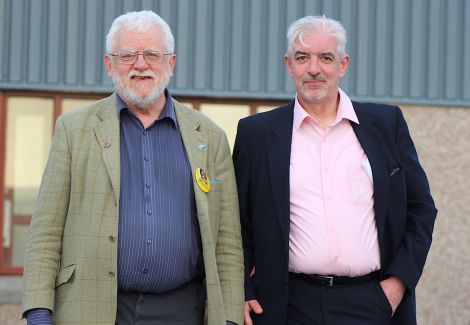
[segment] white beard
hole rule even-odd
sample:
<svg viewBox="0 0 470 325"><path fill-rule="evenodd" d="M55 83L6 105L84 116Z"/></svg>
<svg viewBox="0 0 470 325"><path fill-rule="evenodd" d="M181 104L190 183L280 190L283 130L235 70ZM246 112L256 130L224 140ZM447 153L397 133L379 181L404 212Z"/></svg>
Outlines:
<svg viewBox="0 0 470 325"><path fill-rule="evenodd" d="M170 81L170 74L166 73L159 75L153 72L147 72L141 73L133 70L126 76L122 77L113 73L111 77L116 90L119 95L128 105L132 105L144 109L150 108L163 93ZM144 76L153 77L155 82L153 88L148 95L142 95L137 91L129 86L129 80L134 76Z"/></svg>

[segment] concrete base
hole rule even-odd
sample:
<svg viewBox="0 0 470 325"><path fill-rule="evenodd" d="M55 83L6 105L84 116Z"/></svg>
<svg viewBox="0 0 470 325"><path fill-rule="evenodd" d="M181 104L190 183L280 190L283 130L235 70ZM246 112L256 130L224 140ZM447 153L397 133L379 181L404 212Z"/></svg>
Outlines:
<svg viewBox="0 0 470 325"><path fill-rule="evenodd" d="M21 310L20 305L12 304L0 304L0 324L5 325L25 325L27 324L26 320L19 319L21 318Z"/></svg>
<svg viewBox="0 0 470 325"><path fill-rule="evenodd" d="M21 276L0 276L0 304L20 304L21 302L22 289L23 285L23 281Z"/></svg>

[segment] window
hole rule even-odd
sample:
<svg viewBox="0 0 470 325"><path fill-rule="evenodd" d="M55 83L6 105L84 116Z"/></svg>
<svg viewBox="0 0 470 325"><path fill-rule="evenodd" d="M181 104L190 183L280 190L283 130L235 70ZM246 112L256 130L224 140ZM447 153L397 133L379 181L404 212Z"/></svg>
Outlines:
<svg viewBox="0 0 470 325"><path fill-rule="evenodd" d="M55 94L27 92L21 93L0 92L0 193L4 194L0 198L0 231L3 239L0 246L0 274L21 274L23 266L26 238L42 176L47 160L56 119L60 115L91 103L108 95L104 94L87 95L83 94ZM250 100L243 100L237 101L220 99L182 98L181 102L187 106L199 110L208 116L225 131L232 149L236 134L236 130L239 119L254 113L269 110L281 104L273 102L263 103Z"/></svg>
<svg viewBox="0 0 470 325"><path fill-rule="evenodd" d="M3 257L2 264L11 267L22 267L23 259L27 231L47 157L51 141L53 126L53 100L45 98L17 97L8 97L6 108L6 139L5 162L5 177L3 209Z"/></svg>
<svg viewBox="0 0 470 325"><path fill-rule="evenodd" d="M62 100L61 111L62 114L69 112L92 103L96 101L96 99L80 99L66 98Z"/></svg>

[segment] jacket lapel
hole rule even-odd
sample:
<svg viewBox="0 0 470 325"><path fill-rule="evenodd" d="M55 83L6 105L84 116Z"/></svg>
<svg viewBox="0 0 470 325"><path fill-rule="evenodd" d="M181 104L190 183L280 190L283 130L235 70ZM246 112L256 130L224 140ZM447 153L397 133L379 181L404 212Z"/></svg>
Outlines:
<svg viewBox="0 0 470 325"><path fill-rule="evenodd" d="M200 146L207 146L207 135L200 130L200 121L186 111L187 109L177 102L173 100L179 129L192 171L193 179L194 181L195 169L200 168L207 171L207 148Z"/></svg>
<svg viewBox="0 0 470 325"><path fill-rule="evenodd" d="M119 119L116 95L114 94L103 100L102 105L97 109L97 114L101 122L96 125L94 131L101 148L103 160L107 170L113 189L115 196L116 204L119 204L120 188L120 134Z"/></svg>
<svg viewBox="0 0 470 325"><path fill-rule="evenodd" d="M273 122L274 123L268 135L267 145L268 159L268 166L272 188L271 188L275 206L281 229L286 247L288 247L290 224L290 186L289 182L290 160L293 118L293 112L294 102L293 102L279 109L279 114Z"/></svg>
<svg viewBox="0 0 470 325"><path fill-rule="evenodd" d="M210 234L210 225L208 215L209 208L208 205L207 194L200 189L195 178L195 173L197 168L200 168L207 172L207 148L201 146L207 146L207 134L201 131L201 122L192 114L187 110L190 110L177 102L178 101L173 100L178 125L190 166L194 191L197 213L200 228L202 234ZM211 236L207 235L208 236L202 236L203 244L206 248L207 243L203 243ZM209 178L213 176L209 174Z"/></svg>
<svg viewBox="0 0 470 325"><path fill-rule="evenodd" d="M360 124L352 123L351 124L356 135L368 158L371 166L373 176L374 188L374 205L376 224L380 243L383 243L383 237L387 202L389 184L388 167L387 154L385 151L385 147L380 133L377 129L373 122L357 103L353 103L354 108Z"/></svg>

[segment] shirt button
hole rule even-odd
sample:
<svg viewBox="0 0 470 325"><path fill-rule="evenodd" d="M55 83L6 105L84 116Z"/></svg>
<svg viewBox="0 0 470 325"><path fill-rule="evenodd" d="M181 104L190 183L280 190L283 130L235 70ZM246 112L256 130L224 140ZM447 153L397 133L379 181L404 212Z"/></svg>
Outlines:
<svg viewBox="0 0 470 325"><path fill-rule="evenodd" d="M143 269L143 274L147 274L148 273L148 269Z"/></svg>
<svg viewBox="0 0 470 325"><path fill-rule="evenodd" d="M115 275L116 274L112 271L109 271L108 274L110 277L114 277Z"/></svg>
<svg viewBox="0 0 470 325"><path fill-rule="evenodd" d="M149 161L149 157L147 156L145 156L144 159L145 161Z"/></svg>
<svg viewBox="0 0 470 325"><path fill-rule="evenodd" d="M146 129L144 132L143 130L143 135L147 135L148 133L148 131Z"/></svg>
<svg viewBox="0 0 470 325"><path fill-rule="evenodd" d="M147 214L150 214L148 215L152 214L152 210L148 209L147 212Z"/></svg>
<svg viewBox="0 0 470 325"><path fill-rule="evenodd" d="M146 187L149 188L152 186L148 183L146 183Z"/></svg>
<svg viewBox="0 0 470 325"><path fill-rule="evenodd" d="M153 242L152 241L151 239L147 239L146 243L149 245Z"/></svg>
<svg viewBox="0 0 470 325"><path fill-rule="evenodd" d="M111 235L108 237L110 242L115 242L115 236Z"/></svg>

